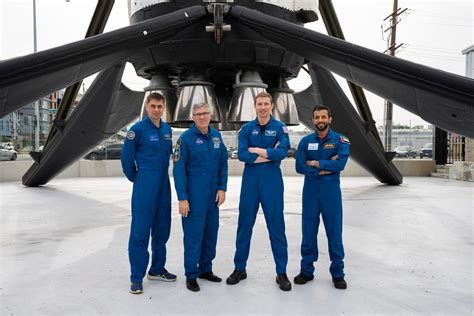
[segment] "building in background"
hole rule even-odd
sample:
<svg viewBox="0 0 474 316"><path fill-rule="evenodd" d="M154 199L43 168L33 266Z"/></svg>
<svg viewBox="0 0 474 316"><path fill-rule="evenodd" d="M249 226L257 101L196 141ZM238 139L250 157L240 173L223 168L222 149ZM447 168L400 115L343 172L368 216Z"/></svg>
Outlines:
<svg viewBox="0 0 474 316"><path fill-rule="evenodd" d="M55 116L61 99L64 94L64 90L59 90L61 91L54 92L36 101L26 105L19 110L13 112L0 119L0 142L9 142L14 144L15 149L22 151L30 151L34 149L35 135L35 130L38 125L39 127L39 147L45 144L51 125L51 123ZM37 120L35 113L35 107L38 103L39 112L39 116Z"/></svg>

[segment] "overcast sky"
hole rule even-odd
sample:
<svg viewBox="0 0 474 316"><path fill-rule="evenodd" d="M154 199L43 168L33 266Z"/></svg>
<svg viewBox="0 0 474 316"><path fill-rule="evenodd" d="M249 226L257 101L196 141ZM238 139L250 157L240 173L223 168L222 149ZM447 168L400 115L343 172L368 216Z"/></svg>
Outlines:
<svg viewBox="0 0 474 316"><path fill-rule="evenodd" d="M405 48L398 53L398 57L457 74L465 76L465 58L461 51L474 43L473 32L473 12L474 8L472 0L431 1L425 0L399 0L399 7L409 9L409 15L402 16L397 31L397 43L406 43ZM96 5L96 0L36 0L37 12L37 42L38 50L42 50L71 42L83 38ZM363 1L345 0L333 0L340 21L347 41L382 52L386 49L387 43L382 38L381 26L383 19L391 13L394 0L367 0ZM33 19L32 0L0 0L0 60L33 53ZM126 0L115 0L115 4L105 31L128 26L128 12ZM367 91L370 106L378 126L383 124L383 100ZM141 90L148 82L136 76L132 66L126 68L123 82L135 90ZM421 119L397 107L394 113L394 121L413 125L423 123ZM309 81L303 77L290 83L293 89L302 90ZM325 33L322 20L307 25L307 27ZM347 91L344 81L340 80L344 89ZM85 84L90 84L90 78Z"/></svg>

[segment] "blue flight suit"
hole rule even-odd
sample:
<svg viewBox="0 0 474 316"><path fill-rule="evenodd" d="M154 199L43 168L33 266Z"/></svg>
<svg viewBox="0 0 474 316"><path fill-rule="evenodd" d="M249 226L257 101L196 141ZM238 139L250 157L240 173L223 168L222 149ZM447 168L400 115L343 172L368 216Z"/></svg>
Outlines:
<svg viewBox="0 0 474 316"><path fill-rule="evenodd" d="M175 151L173 155L174 166L173 171L174 179L178 200L188 200L190 209L187 217L182 217L184 252L184 264L186 279L195 279L202 273L212 272L212 261L215 257L219 222L219 211L216 201L216 195L218 190L226 191L227 185L228 163L227 150L222 140L220 132L210 127L208 134L202 134L194 125L182 134L175 147Z"/></svg>
<svg viewBox="0 0 474 316"><path fill-rule="evenodd" d="M132 126L128 132L123 146L121 158L122 168L125 175L133 184L132 203L132 219L128 250L131 269L131 282L141 282L146 273L149 260L148 246L151 232L152 263L149 272L158 275L165 273L166 245L170 234L171 220L171 194L168 170L170 157L172 150L172 131L169 125L160 120L160 129L148 117L142 121Z"/></svg>
<svg viewBox="0 0 474 316"><path fill-rule="evenodd" d="M344 251L342 239L342 199L340 185L340 173L344 168L348 160L350 149L350 142L346 137L329 129L327 136L323 139L319 138L317 133L307 135L300 141L296 155L296 171L304 176L302 221L301 268L301 273L308 276L312 276L315 270L313 264L318 258L317 236L321 213L326 232L331 263L330 272L333 278L344 277ZM306 165L307 160L319 160L320 168ZM332 174L322 175L317 175L322 170L328 171ZM337 160L330 159L337 155Z"/></svg>
<svg viewBox="0 0 474 316"><path fill-rule="evenodd" d="M257 119L246 123L239 132L238 139L238 160L245 162L242 181L239 208L239 215L236 242L236 250L234 258L235 269L241 271L245 269L249 254L252 232L259 206L261 204L269 233L277 274L285 274L288 259L287 242L285 232L284 211L284 188L280 165L280 161L286 157L289 147L288 128L283 124L272 117L266 126L260 126ZM249 147L255 147L266 148L269 162L255 164L258 155L248 151Z"/></svg>

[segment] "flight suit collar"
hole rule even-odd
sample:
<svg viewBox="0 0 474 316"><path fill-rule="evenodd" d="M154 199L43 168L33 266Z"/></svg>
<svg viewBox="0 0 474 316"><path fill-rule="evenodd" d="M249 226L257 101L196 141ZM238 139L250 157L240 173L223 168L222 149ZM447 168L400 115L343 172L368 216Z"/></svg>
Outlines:
<svg viewBox="0 0 474 316"><path fill-rule="evenodd" d="M252 121L252 125L256 127L259 126L261 126L258 121L258 117L257 117ZM270 125L275 121L276 121L273 117L271 114L269 122L264 126L268 126Z"/></svg>
<svg viewBox="0 0 474 316"><path fill-rule="evenodd" d="M209 125L208 129L208 133L206 134L202 134L200 130L196 127L194 123L193 124L191 128L190 128L192 132L202 137L207 137L208 139L211 133L211 129Z"/></svg>
<svg viewBox="0 0 474 316"><path fill-rule="evenodd" d="M335 133L333 131L330 127L328 133L324 139L319 138L317 131L314 132L314 138L317 140L321 139L324 142L333 138Z"/></svg>
<svg viewBox="0 0 474 316"><path fill-rule="evenodd" d="M147 116L144 121L148 126L158 128L152 121L148 116ZM159 127L160 129L163 125L163 122L161 118L160 119L160 127Z"/></svg>

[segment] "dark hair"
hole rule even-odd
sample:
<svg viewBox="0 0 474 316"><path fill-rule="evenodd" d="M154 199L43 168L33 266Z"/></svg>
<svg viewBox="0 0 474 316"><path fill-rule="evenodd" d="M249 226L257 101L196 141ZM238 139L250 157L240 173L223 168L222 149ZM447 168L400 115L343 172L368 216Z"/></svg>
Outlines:
<svg viewBox="0 0 474 316"><path fill-rule="evenodd" d="M165 99L162 94L156 92L152 92L154 93L149 94L146 99L146 104L148 104L151 100L162 101L163 101L164 105L166 103Z"/></svg>
<svg viewBox="0 0 474 316"><path fill-rule="evenodd" d="M319 111L326 110L328 114L328 117L331 117L332 116L330 108L329 108L326 106L320 105L316 105L313 109L312 114L313 112L313 116L314 118L314 113L315 111Z"/></svg>
<svg viewBox="0 0 474 316"><path fill-rule="evenodd" d="M271 94L268 93L264 91L263 91L259 93L255 96L255 103L258 98L262 98L266 97L270 99L271 103L273 103L273 99L271 95Z"/></svg>

